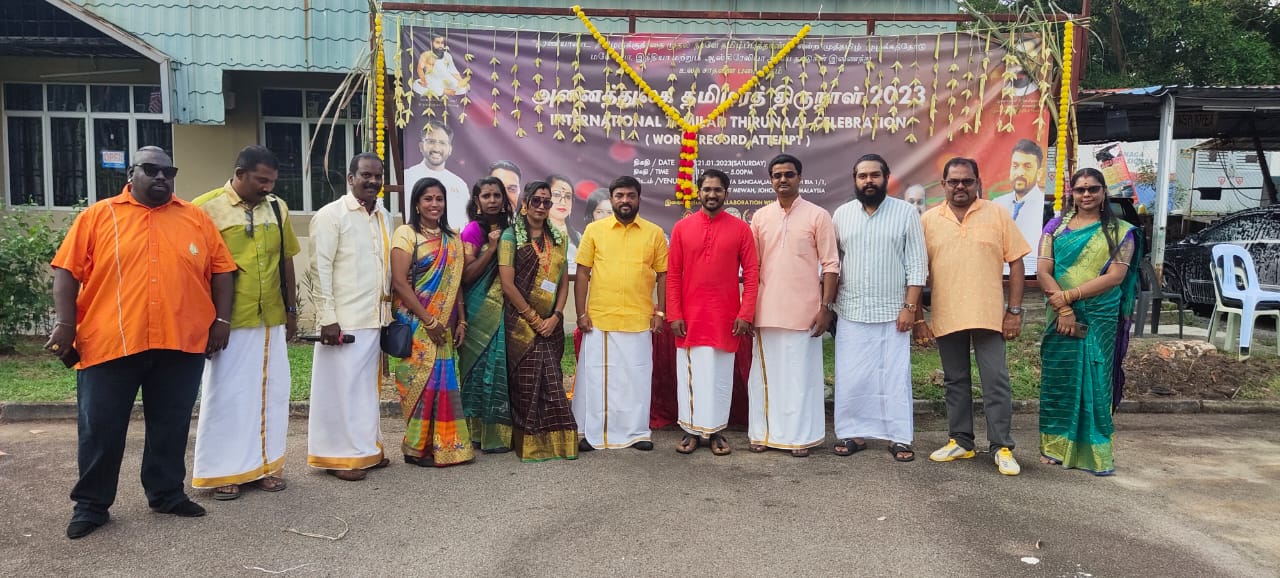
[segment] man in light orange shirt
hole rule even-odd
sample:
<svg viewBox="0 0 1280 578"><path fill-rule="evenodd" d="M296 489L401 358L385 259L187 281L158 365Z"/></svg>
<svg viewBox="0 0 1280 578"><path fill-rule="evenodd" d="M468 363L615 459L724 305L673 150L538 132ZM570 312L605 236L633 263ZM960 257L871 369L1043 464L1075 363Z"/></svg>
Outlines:
<svg viewBox="0 0 1280 578"><path fill-rule="evenodd" d="M942 180L947 201L926 212L922 217L932 290L932 326L923 323L919 310L914 328L916 340L936 339L944 375L945 397L951 438L948 444L931 454L930 459L938 463L974 457L970 347L979 365L990 450L1001 474L1017 475L1021 469L1011 453L1015 445L1011 435L1012 402L1005 341L1017 338L1021 329L1024 270L1022 258L1031 250L1007 209L981 198L982 186L975 160L955 157L946 163ZM1010 267L1008 305L1003 301L1002 272L1005 262Z"/></svg>
<svg viewBox="0 0 1280 578"><path fill-rule="evenodd" d="M770 161L768 172L778 200L757 210L750 224L760 258L756 322L758 329L748 387L749 411L748 433L751 452L762 452L771 447L790 451L793 457L807 457L811 448L825 441L825 387L823 373L822 334L829 329L835 317L831 309L838 288L839 260L836 235L831 214L800 196L802 164L798 158L783 153Z"/></svg>
<svg viewBox="0 0 1280 578"><path fill-rule="evenodd" d="M46 348L70 366L78 362L77 383L79 480L70 494L76 505L66 535L73 540L88 535L110 519L108 511L114 501L134 398L141 387L147 429L141 477L150 508L183 517L202 517L206 511L184 494L185 456L192 412L206 356L225 348L229 337L235 263L215 225L204 211L172 195L176 170L167 154L157 147L144 147L135 153L129 181L120 195L95 203L77 217L54 258L54 298L57 322Z"/></svg>

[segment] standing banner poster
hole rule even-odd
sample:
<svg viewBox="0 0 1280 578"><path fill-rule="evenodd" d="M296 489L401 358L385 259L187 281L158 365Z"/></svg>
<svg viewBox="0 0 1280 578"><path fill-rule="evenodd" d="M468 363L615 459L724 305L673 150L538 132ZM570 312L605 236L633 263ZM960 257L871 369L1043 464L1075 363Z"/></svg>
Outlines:
<svg viewBox="0 0 1280 578"><path fill-rule="evenodd" d="M914 201L923 195L922 210L943 201L942 167L951 156L971 157L979 163L985 197L1012 208L1017 199L1020 224L1034 251L1044 219L1044 162L1050 100L1049 65L1037 36L1006 43L996 36L949 33L912 36L807 36L722 115L699 132L695 175L710 167L725 171L733 182L726 211L749 221L756 209L774 200L765 164L783 151L803 161L802 196L831 211L853 198L852 163L861 154L879 153L891 164L890 195ZM397 123L402 127L406 196L419 178L434 176L447 185L450 225L459 229L472 182L493 173L516 194L525 183L559 174L569 181L552 212L552 221L567 228L574 242L588 222L608 212L608 182L621 175L634 175L643 185L640 214L667 230L689 210L675 195L683 131L607 53L592 35L503 30L438 29L402 26L395 87ZM751 35L666 35L637 33L605 36L611 45L657 94L689 122L696 123L731 96L792 38ZM1035 273L1034 253L1027 271Z"/></svg>

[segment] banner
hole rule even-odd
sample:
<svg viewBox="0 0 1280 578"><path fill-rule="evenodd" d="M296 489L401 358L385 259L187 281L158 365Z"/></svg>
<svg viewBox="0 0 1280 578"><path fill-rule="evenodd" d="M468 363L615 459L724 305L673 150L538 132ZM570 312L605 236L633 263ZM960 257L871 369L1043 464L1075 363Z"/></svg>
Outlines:
<svg viewBox="0 0 1280 578"><path fill-rule="evenodd" d="M748 220L757 208L775 200L765 164L782 151L803 161L802 196L831 211L853 198L853 161L862 154L879 153L890 163L889 194L915 202L921 210L943 200L942 167L949 158L961 156L978 160L986 198L1029 204L1030 245L1036 248L1042 213L1049 82L1038 38L1022 38L1008 47L995 37L958 33L911 36L808 36L718 120L700 132L696 174L711 167L725 171L732 181L727 211ZM552 218L569 229L573 238L597 215L608 213L607 185L619 175L632 175L642 183L641 215L668 230L687 210L674 196L682 130L624 73L590 34L562 34L501 30L447 30L407 27L401 30L396 91L398 122L404 129L405 193L423 176L437 176L449 187L450 223L457 229L472 182L493 172L516 194L524 183L563 174L573 195L556 195ZM791 37L783 36L625 34L608 36L609 42L662 98L693 122L709 113L763 66ZM1011 164L1020 153L1034 162Z"/></svg>

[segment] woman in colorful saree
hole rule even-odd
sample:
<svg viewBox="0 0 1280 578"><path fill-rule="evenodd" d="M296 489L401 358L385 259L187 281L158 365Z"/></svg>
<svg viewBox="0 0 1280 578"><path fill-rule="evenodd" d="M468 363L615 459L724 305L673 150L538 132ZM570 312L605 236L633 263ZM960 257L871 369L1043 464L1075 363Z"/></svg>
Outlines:
<svg viewBox="0 0 1280 578"><path fill-rule="evenodd" d="M1107 189L1103 175L1095 169L1085 168L1071 176L1072 208L1065 216L1053 219L1044 227L1040 248L1037 278L1048 299L1047 324L1041 350L1042 378L1039 421L1042 462L1104 475L1114 474L1112 413L1123 389L1123 375L1120 366L1127 349L1129 318L1133 311L1137 282L1138 246L1135 227L1114 217L1107 200Z"/></svg>
<svg viewBox="0 0 1280 578"><path fill-rule="evenodd" d="M485 453L503 453L511 450L511 417L507 373L506 340L503 319L504 298L498 276L498 251L501 233L509 227L513 211L502 182L495 177L487 177L475 182L466 208L470 221L460 234L464 256L462 282L469 325L459 351L462 404L470 432L470 441Z"/></svg>
<svg viewBox="0 0 1280 578"><path fill-rule="evenodd" d="M391 255L392 283L397 303L394 318L409 325L413 331L412 354L397 365L394 374L406 426L402 447L405 463L421 466L447 466L473 460L473 453L460 399L455 346L464 340L467 329L464 303L459 294L463 266L462 245L456 234L448 227L445 186L436 178L424 178L415 183L411 198L409 223L398 228L393 235Z"/></svg>
<svg viewBox="0 0 1280 578"><path fill-rule="evenodd" d="M563 312L567 298L566 238L547 221L553 204L550 187L546 182L536 181L526 185L520 201L520 215L501 237L499 252L499 275L506 300L505 323L513 425L513 448L522 461L541 461L553 459L577 459L577 430L570 402L564 388L561 364L565 344Z"/></svg>

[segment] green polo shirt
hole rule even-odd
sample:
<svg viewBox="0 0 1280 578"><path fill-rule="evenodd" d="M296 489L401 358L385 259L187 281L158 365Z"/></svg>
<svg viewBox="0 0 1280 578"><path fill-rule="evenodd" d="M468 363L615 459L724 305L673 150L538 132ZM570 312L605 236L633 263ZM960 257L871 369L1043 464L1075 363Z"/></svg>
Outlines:
<svg viewBox="0 0 1280 578"><path fill-rule="evenodd" d="M194 200L194 204L206 211L220 232L237 265L233 311L230 319L232 328L247 328L285 324L286 319L280 277L283 273L280 268L281 234L271 203L277 203L283 220L283 239L285 256L291 258L300 252L300 245L294 233L286 204L275 195L268 195L264 201L252 208L234 191L229 180L224 186L204 194Z"/></svg>

